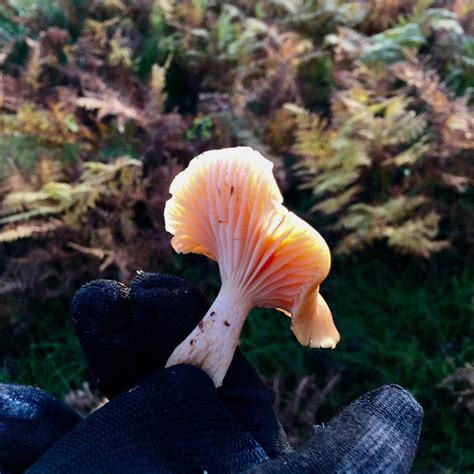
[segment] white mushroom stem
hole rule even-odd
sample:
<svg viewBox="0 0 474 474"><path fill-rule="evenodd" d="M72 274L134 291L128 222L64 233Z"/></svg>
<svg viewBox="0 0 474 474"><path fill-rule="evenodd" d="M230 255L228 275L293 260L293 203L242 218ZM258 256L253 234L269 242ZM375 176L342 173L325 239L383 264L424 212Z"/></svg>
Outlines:
<svg viewBox="0 0 474 474"><path fill-rule="evenodd" d="M238 344L241 331L246 318L252 307L251 303L244 295L224 285L220 290L216 299L204 317L184 341L176 347L167 362L166 367L184 363L188 363L198 367L210 375L216 387L221 386L226 373L229 367Z"/></svg>

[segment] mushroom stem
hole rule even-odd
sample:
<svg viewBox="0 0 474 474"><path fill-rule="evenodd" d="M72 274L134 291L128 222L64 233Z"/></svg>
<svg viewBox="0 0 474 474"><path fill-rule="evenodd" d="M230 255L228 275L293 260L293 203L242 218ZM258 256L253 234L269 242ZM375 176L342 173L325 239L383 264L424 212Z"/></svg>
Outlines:
<svg viewBox="0 0 474 474"><path fill-rule="evenodd" d="M184 363L190 364L199 367L211 377L216 387L221 386L234 354L244 322L253 305L245 296L231 289L227 285L223 285L217 297L202 320L181 344L177 346L166 363L166 367Z"/></svg>

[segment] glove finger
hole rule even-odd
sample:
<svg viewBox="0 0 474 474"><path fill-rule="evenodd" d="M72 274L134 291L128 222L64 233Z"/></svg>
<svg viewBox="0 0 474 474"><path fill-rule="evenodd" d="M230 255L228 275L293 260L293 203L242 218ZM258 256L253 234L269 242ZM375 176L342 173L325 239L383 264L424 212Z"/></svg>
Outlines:
<svg viewBox="0 0 474 474"><path fill-rule="evenodd" d="M136 340L139 341L140 378L150 374L159 369L164 367L169 357L178 344L184 340L204 316L209 306L209 302L199 288L183 279L165 274L140 272L131 284L130 291L130 302L132 310L133 328Z"/></svg>
<svg viewBox="0 0 474 474"><path fill-rule="evenodd" d="M166 362L176 346L186 338L204 316L210 306L209 301L198 287L181 278L165 274L139 272L130 287L129 299L132 313L133 325L136 340L140 342L140 363L147 367L147 375L165 366ZM265 385L258 374L242 353L238 349L222 385L228 389L250 388L255 389L266 389Z"/></svg>
<svg viewBox="0 0 474 474"><path fill-rule="evenodd" d="M76 428L61 439L29 470L28 474L59 473L131 473L159 472L172 473L205 472L213 473L239 472L268 459L264 451L228 411L218 397L211 379L202 371L189 365L177 365L155 373L127 392L123 393L79 423Z"/></svg>
<svg viewBox="0 0 474 474"><path fill-rule="evenodd" d="M285 433L273 409L274 393L267 387L251 364L239 349L237 350L222 385L218 390L219 395L229 410L264 449L271 459L292 450Z"/></svg>
<svg viewBox="0 0 474 474"><path fill-rule="evenodd" d="M159 368L164 367L169 357L177 345L184 340L204 316L209 307L209 302L199 288L180 278L164 274L141 272L131 284L130 297L136 340L140 341L140 357L141 376L137 381ZM238 349L218 394L232 413L254 437L271 457L288 451L289 445L283 430L272 408L273 398L272 392L267 388L255 370Z"/></svg>
<svg viewBox="0 0 474 474"><path fill-rule="evenodd" d="M143 377L164 366L175 347L190 333L203 317L209 308L209 302L199 288L178 277L162 274L140 273L131 285L130 294L136 337L141 346L140 359ZM271 457L288 451L289 447L285 434L272 408L273 398L272 392L268 390L255 370L238 349L222 385L218 392L221 399L232 413L262 446Z"/></svg>
<svg viewBox="0 0 474 474"><path fill-rule="evenodd" d="M97 280L86 285L79 290L73 301L73 322L91 370L97 378L101 391L110 398L124 391L155 371L164 367L173 350L187 336L203 317L209 307L209 302L199 288L180 278L164 274L140 272L131 285L130 289L117 282L105 280ZM291 449L283 430L272 408L273 398L272 392L267 388L255 370L243 355L238 350L218 394L231 412L262 446L271 458Z"/></svg>
<svg viewBox="0 0 474 474"><path fill-rule="evenodd" d="M294 452L280 457L273 461L264 463L248 471L256 473L316 473L409 473L413 461L420 433L423 414L422 408L409 392L396 385L387 385L366 394L349 405L325 427L315 427L315 433L303 447Z"/></svg>
<svg viewBox="0 0 474 474"><path fill-rule="evenodd" d="M128 294L129 290L126 286L118 282L109 280L95 280L81 287L75 295L72 305L72 319L79 340L90 368L97 379L99 387L106 396L110 398L136 384L137 356L137 345L132 332L132 320Z"/></svg>
<svg viewBox="0 0 474 474"><path fill-rule="evenodd" d="M80 420L80 416L61 402L45 392L32 387L6 384L0 384L0 464L12 470L22 472L41 456L63 435L75 426Z"/></svg>

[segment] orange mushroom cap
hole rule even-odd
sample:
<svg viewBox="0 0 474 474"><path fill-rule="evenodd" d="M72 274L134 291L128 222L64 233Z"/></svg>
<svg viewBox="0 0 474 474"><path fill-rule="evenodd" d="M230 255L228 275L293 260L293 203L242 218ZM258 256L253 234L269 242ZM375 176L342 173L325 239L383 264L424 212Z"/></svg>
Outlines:
<svg viewBox="0 0 474 474"><path fill-rule="evenodd" d="M283 206L283 199L272 172L273 164L256 151L248 147L237 147L205 152L192 160L187 168L176 176L170 187L172 198L166 203L165 212L166 230L175 235L170 242L178 253L194 253L203 254L218 262L223 287L239 295L248 307L256 306L278 308L292 317L291 328L300 343L310 347L334 348L340 339L328 306L319 293L320 284L327 277L330 267L330 251L324 239L314 228Z"/></svg>

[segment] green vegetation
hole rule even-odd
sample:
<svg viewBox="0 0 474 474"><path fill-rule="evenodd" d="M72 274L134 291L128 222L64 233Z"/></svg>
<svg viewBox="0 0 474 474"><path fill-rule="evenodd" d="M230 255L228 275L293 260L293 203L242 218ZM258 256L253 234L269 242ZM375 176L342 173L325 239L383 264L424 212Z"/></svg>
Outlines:
<svg viewBox="0 0 474 474"><path fill-rule="evenodd" d="M424 407L425 415L423 431L415 470L463 472L474 463L474 453L470 442L474 434L472 418L466 415L468 395L464 401L464 409L456 410L456 391L469 387L467 380L456 387L441 384L457 367L462 367L474 358L474 312L472 306L472 271L465 269L453 276L437 272L430 272L422 278L413 266L386 265L375 260L355 259L350 263L337 262L327 285L326 297L331 301L336 321L342 335L340 346L332 352L316 352L298 347L288 329L288 321L277 314L253 315L247 325L242 346L253 362L269 377L277 372L284 376L315 374L320 390L331 373L340 372L341 377L318 411L317 420L322 421L363 392L386 383L396 383L410 389Z"/></svg>
<svg viewBox="0 0 474 474"><path fill-rule="evenodd" d="M299 345L289 329L289 320L279 312L268 310L254 310L245 326L241 348L270 382L277 373L292 389L305 374L314 374L316 383L314 397L319 396L327 380L339 373L339 380L322 401L316 414L317 422L325 422L346 404L364 392L386 383L396 383L409 388L424 407L425 419L415 471L463 472L474 463L474 455L470 441L474 435L472 417L467 410L468 395L457 407L457 393L468 387L467 381L443 384L444 379L474 359L474 317L472 305L472 270L462 268L454 275L440 271L430 271L422 277L413 265L400 266L359 258L349 264L338 260L327 284L326 295L332 304L336 322L343 338L337 349L329 352L309 350ZM27 335L1 334L0 344L4 360L0 380L40 386L60 396L80 387L83 380L91 378L67 316L68 298L64 297L36 310L38 316L30 326ZM284 425L304 437L309 431L301 426L292 426L294 418L283 418ZM184 271L188 278L201 282L200 271ZM210 293L216 285L209 284Z"/></svg>
<svg viewBox="0 0 474 474"><path fill-rule="evenodd" d="M19 335L1 334L0 338L2 350L1 355L4 365L0 371L0 381L38 386L51 393L63 397L72 389L80 387L83 381L91 378L79 344L70 321L64 314L69 302L63 300L54 302L58 306L56 310L51 306L42 307L41 318L36 318L34 323L29 326L28 333Z"/></svg>
<svg viewBox="0 0 474 474"><path fill-rule="evenodd" d="M272 160L287 203L326 237L335 256L333 269L324 290L343 338L336 351L311 351L297 345L284 315L256 309L245 327L241 346L279 394L278 407L293 440L298 440L313 417L322 422L359 394L383 383L394 382L409 388L425 408L425 424L415 470L434 472L465 472L474 469L473 376L473 188L474 116L472 112L474 83L474 10L469 0L392 0L388 1L264 0L217 2L213 0L152 0L138 3L125 0L61 1L8 0L0 6L0 380L34 384L61 396L91 379L68 318L70 298L82 283L101 276L129 282L138 269L176 273L200 284L211 297L219 284L215 266L196 256L173 257L163 222L163 208L172 178L203 150L244 144L256 148Z"/></svg>

